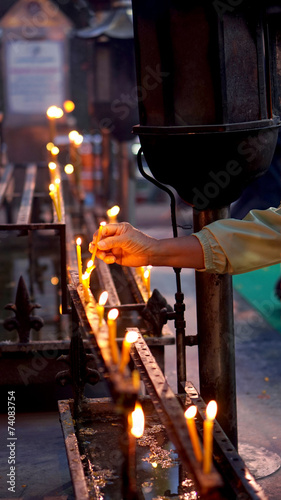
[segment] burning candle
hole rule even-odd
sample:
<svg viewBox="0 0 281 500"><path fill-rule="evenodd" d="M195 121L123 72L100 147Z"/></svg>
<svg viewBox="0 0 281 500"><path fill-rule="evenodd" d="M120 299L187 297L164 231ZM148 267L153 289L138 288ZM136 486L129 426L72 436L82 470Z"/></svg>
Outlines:
<svg viewBox="0 0 281 500"><path fill-rule="evenodd" d="M81 245L82 241L80 237L76 239L76 243L77 261L78 267L79 283L82 283L82 266L81 249Z"/></svg>
<svg viewBox="0 0 281 500"><path fill-rule="evenodd" d="M106 223L104 220L102 223L101 221L99 228L98 233L95 244L94 249L92 254L92 258L91 258L93 262L94 262L96 254L97 248L98 243L101 237L102 232L102 228L106 225Z"/></svg>
<svg viewBox="0 0 281 500"><path fill-rule="evenodd" d="M64 109L66 113L70 113L75 109L75 105L73 101L69 100L66 100L63 104Z"/></svg>
<svg viewBox="0 0 281 500"><path fill-rule="evenodd" d="M58 220L58 221L62 220L60 218L60 215L58 207L56 193L56 189L54 184L50 184L49 187L49 194L51 198L54 205Z"/></svg>
<svg viewBox="0 0 281 500"><path fill-rule="evenodd" d="M72 164L66 164L64 168L64 170L67 175L71 175L74 171L74 168Z"/></svg>
<svg viewBox="0 0 281 500"><path fill-rule="evenodd" d="M213 448L213 425L217 412L217 403L214 401L210 401L207 406L206 411L206 418L203 425L203 445L204 449L203 458L203 472L207 474L211 471L212 458Z"/></svg>
<svg viewBox="0 0 281 500"><path fill-rule="evenodd" d="M82 281L84 296L85 302L89 302L89 278L87 274L88 273L84 273L83 275L82 273Z"/></svg>
<svg viewBox="0 0 281 500"><path fill-rule="evenodd" d="M131 345L136 341L138 337L138 333L137 332L132 330L127 332L123 341L122 345L121 360L119 369L121 373L123 373L125 368L129 362L130 358L130 353Z"/></svg>
<svg viewBox="0 0 281 500"><path fill-rule="evenodd" d="M200 463L203 459L201 447L198 436L195 422L194 420L197 410L196 406L192 405L185 412L185 416L187 423L189 433L194 452L196 458Z"/></svg>
<svg viewBox="0 0 281 500"><path fill-rule="evenodd" d="M56 106L50 106L47 110L47 112L46 113L49 120L50 136L51 143L52 142L54 142L55 134L56 136L56 131L55 120L62 117L63 115L63 110L60 108Z"/></svg>
<svg viewBox="0 0 281 500"><path fill-rule="evenodd" d="M145 285L147 290L148 298L149 298L151 294L150 289L150 271L152 267L153 266L147 266L147 267L143 274L144 282Z"/></svg>
<svg viewBox="0 0 281 500"><path fill-rule="evenodd" d="M58 178L55 179L56 196L57 200L57 204L59 216L59 220L61 220L61 210L60 189L60 179Z"/></svg>
<svg viewBox="0 0 281 500"><path fill-rule="evenodd" d="M107 325L108 326L109 344L111 354L113 363L117 364L119 360L119 353L117 344L116 339L117 329L117 325L116 320L120 312L116 309L111 309L108 314Z"/></svg>
<svg viewBox="0 0 281 500"><path fill-rule="evenodd" d="M116 223L117 221L117 215L118 215L120 211L120 207L116 205L111 208L112 209L107 210L107 214L109 222L110 223Z"/></svg>
<svg viewBox="0 0 281 500"><path fill-rule="evenodd" d="M51 181L54 182L56 166L56 163L54 162L49 162L48 165L49 170L50 174Z"/></svg>
<svg viewBox="0 0 281 500"><path fill-rule="evenodd" d="M100 295L98 304L96 304L96 308L99 319L99 327L101 327L104 315L104 306L106 303L108 299L108 293L109 292L105 291Z"/></svg>
<svg viewBox="0 0 281 500"><path fill-rule="evenodd" d="M141 404L138 402L136 402L134 410L131 414L129 419L131 426L130 432L134 437L139 438L143 435L145 424L145 418L143 410Z"/></svg>

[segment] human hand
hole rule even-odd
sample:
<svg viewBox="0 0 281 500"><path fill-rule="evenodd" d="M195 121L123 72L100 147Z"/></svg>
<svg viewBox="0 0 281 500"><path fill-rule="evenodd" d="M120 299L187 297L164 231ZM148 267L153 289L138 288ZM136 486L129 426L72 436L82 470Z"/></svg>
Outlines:
<svg viewBox="0 0 281 500"><path fill-rule="evenodd" d="M129 224L125 222L124 223L114 224L107 224L102 229L100 241L98 243L96 256L108 264L116 262L118 264L131 267L145 266L150 264L150 257L152 253L153 246L157 240L143 233ZM96 231L93 237L93 241L89 245L89 251L92 252L94 248L98 232Z"/></svg>

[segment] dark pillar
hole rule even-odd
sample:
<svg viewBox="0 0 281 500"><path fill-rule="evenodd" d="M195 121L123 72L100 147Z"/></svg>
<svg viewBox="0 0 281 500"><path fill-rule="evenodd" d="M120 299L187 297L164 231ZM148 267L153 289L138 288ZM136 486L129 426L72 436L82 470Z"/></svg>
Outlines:
<svg viewBox="0 0 281 500"><path fill-rule="evenodd" d="M227 274L222 275L200 272L196 272L197 319L198 329L198 339L200 390L201 395L207 404L212 398L218 402L218 414L217 419L233 445L237 448L237 421L236 398L235 353L234 336L233 309L232 277ZM204 226L216 220L229 217L229 209L226 207L221 209L207 210L200 212L194 212L194 231L198 231Z"/></svg>

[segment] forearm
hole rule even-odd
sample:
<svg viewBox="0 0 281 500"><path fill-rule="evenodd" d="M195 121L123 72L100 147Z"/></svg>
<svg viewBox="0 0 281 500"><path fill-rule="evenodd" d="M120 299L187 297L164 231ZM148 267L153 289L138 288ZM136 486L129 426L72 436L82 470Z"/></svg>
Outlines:
<svg viewBox="0 0 281 500"><path fill-rule="evenodd" d="M150 249L150 254L148 258L149 262L152 266L162 266L182 268L187 268L204 269L204 256L201 244L195 236L189 234L189 236L159 240L154 240L154 242Z"/></svg>

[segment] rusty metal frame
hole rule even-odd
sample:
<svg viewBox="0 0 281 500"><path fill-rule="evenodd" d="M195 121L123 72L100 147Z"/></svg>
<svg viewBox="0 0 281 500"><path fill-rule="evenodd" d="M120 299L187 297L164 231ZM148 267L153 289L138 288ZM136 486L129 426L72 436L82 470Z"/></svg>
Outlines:
<svg viewBox="0 0 281 500"><path fill-rule="evenodd" d="M32 204L34 195L37 171L37 165L33 164L26 165L27 166L21 202L16 223L12 223L0 224L0 231L19 231L19 233L27 234L32 231L53 229L58 232L59 237L60 253L61 290L62 312L64 314L69 313L67 299L67 284L66 261L66 236L64 200L60 191L61 210L62 216L61 222L58 221L57 215L53 208L53 216L54 222L50 223L36 223L30 222L32 211ZM15 169L13 165L10 164L5 167L0 183L0 204L4 201L6 191L14 173ZM58 176L60 176L59 168L58 170Z"/></svg>

